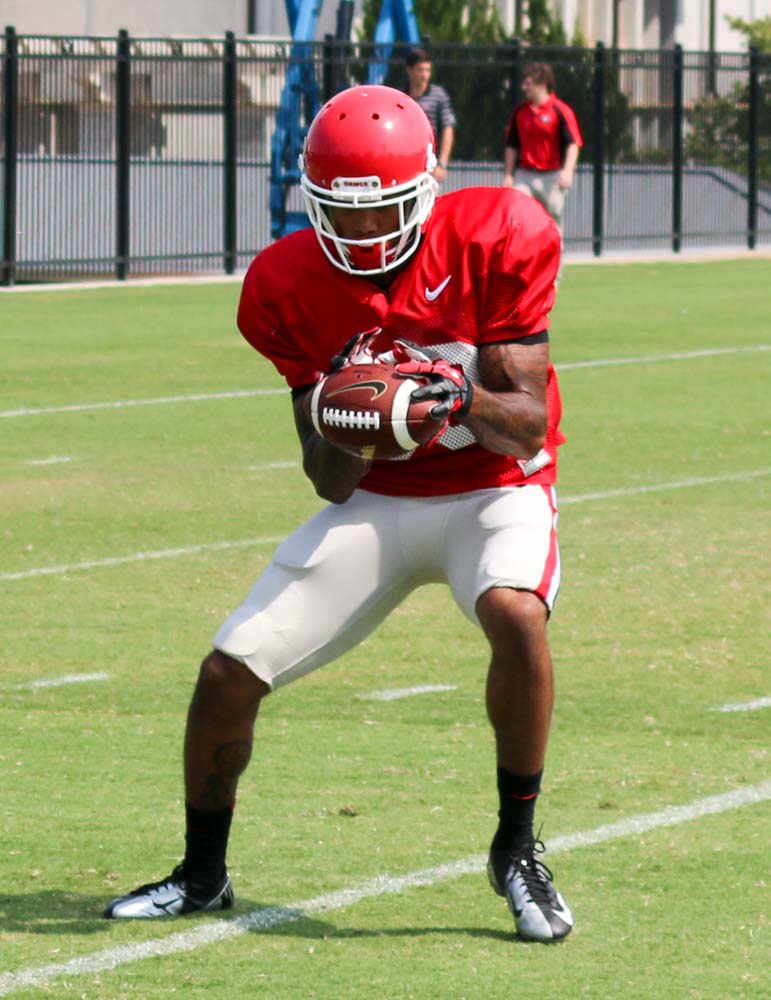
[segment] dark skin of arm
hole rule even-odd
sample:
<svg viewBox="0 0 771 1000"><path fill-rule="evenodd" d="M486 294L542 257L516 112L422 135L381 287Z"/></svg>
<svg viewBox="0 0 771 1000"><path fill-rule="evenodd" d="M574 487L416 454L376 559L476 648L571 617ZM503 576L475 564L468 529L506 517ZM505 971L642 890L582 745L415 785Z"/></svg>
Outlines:
<svg viewBox="0 0 771 1000"><path fill-rule="evenodd" d="M479 444L490 451L528 461L544 446L547 424L546 390L549 350L549 343L524 345L513 342L483 346L479 352L479 371L481 386L475 386L471 410L459 421L473 432Z"/></svg>
<svg viewBox="0 0 771 1000"><path fill-rule="evenodd" d="M471 410L459 421L473 432L479 444L490 451L526 460L532 458L544 445L547 425L546 388L549 353L548 343L525 345L514 342L483 346L479 353L480 385L475 386ZM371 465L371 461L344 452L328 443L315 431L308 412L311 389L294 400L295 421L303 452L303 469L320 497L332 503L343 503L350 497Z"/></svg>
<svg viewBox="0 0 771 1000"><path fill-rule="evenodd" d="M372 464L370 460L359 458L330 444L315 430L308 411L312 389L295 399L294 404L295 423L302 447L303 461L303 470L313 484L318 495L329 502L338 504L343 503L350 497Z"/></svg>

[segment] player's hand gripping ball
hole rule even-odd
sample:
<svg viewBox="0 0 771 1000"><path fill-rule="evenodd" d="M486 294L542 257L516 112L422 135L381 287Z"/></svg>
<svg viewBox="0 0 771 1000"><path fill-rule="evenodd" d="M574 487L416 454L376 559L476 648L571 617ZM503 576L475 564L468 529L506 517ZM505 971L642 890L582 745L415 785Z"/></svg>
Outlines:
<svg viewBox="0 0 771 1000"><path fill-rule="evenodd" d="M427 379L400 374L393 365L382 363L348 364L324 376L312 390L310 404L310 415L317 432L336 447L361 457L378 460L401 458L420 445L427 444L444 429L448 419L430 415L436 404L436 399L414 400L412 393L427 383Z"/></svg>

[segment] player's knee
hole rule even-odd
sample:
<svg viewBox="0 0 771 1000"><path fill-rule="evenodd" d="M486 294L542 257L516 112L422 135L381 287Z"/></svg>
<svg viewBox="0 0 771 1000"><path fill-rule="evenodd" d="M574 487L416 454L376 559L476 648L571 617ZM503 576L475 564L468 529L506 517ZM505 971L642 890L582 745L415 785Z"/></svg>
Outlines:
<svg viewBox="0 0 771 1000"><path fill-rule="evenodd" d="M544 636L547 617L546 607L538 596L531 592L501 587L492 589L480 598L477 607L477 613L483 628L494 650L516 644L531 642Z"/></svg>
<svg viewBox="0 0 771 1000"><path fill-rule="evenodd" d="M242 663L217 650L213 650L204 659L201 664L195 691L194 700L204 705L232 706L236 708L257 706L261 700L269 691L269 687Z"/></svg>

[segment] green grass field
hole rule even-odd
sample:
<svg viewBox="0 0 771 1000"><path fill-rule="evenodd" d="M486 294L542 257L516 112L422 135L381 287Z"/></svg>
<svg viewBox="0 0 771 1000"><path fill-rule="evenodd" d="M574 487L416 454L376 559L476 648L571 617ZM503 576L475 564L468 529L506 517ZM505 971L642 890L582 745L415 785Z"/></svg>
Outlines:
<svg viewBox="0 0 771 1000"><path fill-rule="evenodd" d="M552 340L565 406L561 475L563 588L550 628L557 673L557 707L539 815L547 845L615 823L604 843L566 846L545 856L576 916L576 931L559 947L521 943L503 901L490 892L480 865L495 826L494 759L483 703L487 649L440 586L417 591L372 638L343 659L267 700L261 714L252 764L242 780L229 857L238 904L231 917L121 924L102 920L102 906L120 892L166 874L182 855L181 746L184 717L199 662L223 616L238 603L280 539L320 504L301 472L287 394L280 379L235 332L236 283L0 295L1 632L5 663L0 684L0 995L95 998L256 996L279 1000L431 1000L701 998L740 1000L769 996L769 590L771 304L767 259L730 262L567 266L554 314ZM453 688L389 701L369 700L373 692L425 685ZM733 792L714 812L700 816L702 800ZM656 813L650 829L638 832L632 820ZM429 868L421 886L397 880ZM719 706L750 703L745 711L718 711ZM265 394L201 398L256 389Z"/></svg>

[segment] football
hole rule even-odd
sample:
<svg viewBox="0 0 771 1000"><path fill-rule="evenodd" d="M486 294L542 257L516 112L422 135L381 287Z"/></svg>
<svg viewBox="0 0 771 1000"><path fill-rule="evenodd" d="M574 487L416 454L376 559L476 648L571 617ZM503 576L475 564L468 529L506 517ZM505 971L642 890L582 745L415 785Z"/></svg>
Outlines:
<svg viewBox="0 0 771 1000"><path fill-rule="evenodd" d="M444 426L445 420L432 418L429 412L435 404L434 400L416 401L411 398L411 393L427 380L400 376L392 365L382 363L347 365L323 377L311 392L310 415L317 432L336 447L362 457L383 460L402 458L417 447L430 441Z"/></svg>

